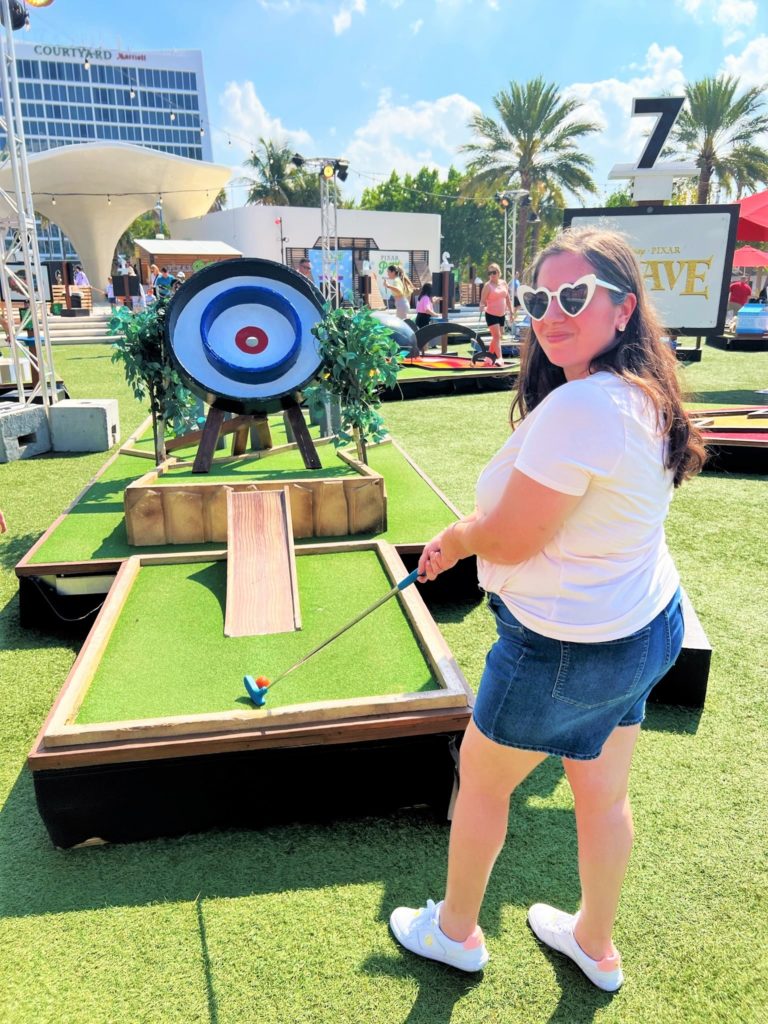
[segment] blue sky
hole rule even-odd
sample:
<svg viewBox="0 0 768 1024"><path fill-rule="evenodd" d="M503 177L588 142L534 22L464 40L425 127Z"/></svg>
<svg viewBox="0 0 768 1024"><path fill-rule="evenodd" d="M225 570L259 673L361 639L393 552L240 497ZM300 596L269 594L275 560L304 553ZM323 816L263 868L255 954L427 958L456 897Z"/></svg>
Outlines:
<svg viewBox="0 0 768 1024"><path fill-rule="evenodd" d="M607 176L612 164L637 160L648 119L630 119L631 98L680 91L683 82L725 70L740 76L745 86L768 82L768 0L543 0L525 3L514 0L240 0L128 5L113 0L55 0L50 7L31 11L32 28L24 40L130 49L202 49L215 160L237 167L259 136L282 137L306 155L346 156L352 164L346 193L355 194L388 176L393 168L403 173L427 164L443 169L466 162L457 148L471 138L466 122L475 110L493 114L492 97L512 79L523 81L541 74L584 102L587 117L600 123L602 130L585 147L595 161L595 179L601 189L612 190Z"/></svg>

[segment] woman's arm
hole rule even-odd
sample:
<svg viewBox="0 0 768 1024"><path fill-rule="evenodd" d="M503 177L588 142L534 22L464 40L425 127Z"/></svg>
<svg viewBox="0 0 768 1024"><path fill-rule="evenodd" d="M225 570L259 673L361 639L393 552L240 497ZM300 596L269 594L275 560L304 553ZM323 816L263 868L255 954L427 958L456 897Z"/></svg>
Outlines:
<svg viewBox="0 0 768 1024"><path fill-rule="evenodd" d="M479 303L479 312L481 317L485 309L487 301L487 297L489 286L487 282L482 289L480 298Z"/></svg>
<svg viewBox="0 0 768 1024"><path fill-rule="evenodd" d="M513 470L501 500L487 515L477 512L468 518L453 524L431 541L424 549L419 564L420 571L431 580L463 558L474 554L495 564L513 564L524 561L541 551L554 537L581 500L581 496L574 496L542 485L518 470Z"/></svg>

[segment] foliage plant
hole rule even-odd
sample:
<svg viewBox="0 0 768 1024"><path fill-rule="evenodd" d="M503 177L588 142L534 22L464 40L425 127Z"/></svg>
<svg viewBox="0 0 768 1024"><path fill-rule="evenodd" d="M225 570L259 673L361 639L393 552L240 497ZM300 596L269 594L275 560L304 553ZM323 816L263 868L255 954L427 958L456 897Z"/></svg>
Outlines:
<svg viewBox="0 0 768 1024"><path fill-rule="evenodd" d="M304 395L311 409L318 411L329 401L337 400L341 409L341 429L335 441L338 446L354 441L360 461L367 463L366 443L380 441L385 435L383 421L379 413L381 389L396 385L399 347L391 331L375 317L367 307L357 310L345 308L333 309L326 307L323 319L312 328L312 333L318 341L323 367L318 383L305 389Z"/></svg>
<svg viewBox="0 0 768 1024"><path fill-rule="evenodd" d="M670 155L694 159L700 169L696 202L704 205L710 202L710 186L714 176L726 192L740 198L743 194L753 191L768 178L768 151L763 142L768 126L768 112L766 108L764 86L755 86L744 90L738 77L722 74L688 83L685 88L686 104L672 130Z"/></svg>
<svg viewBox="0 0 768 1024"><path fill-rule="evenodd" d="M126 380L139 401L149 400L153 421L156 461L159 465L165 458L165 431L168 424L177 435L196 426L197 400L184 386L178 374L169 362L164 341L165 319L168 301L158 300L144 311L134 313L125 306L117 306L109 324L109 332L115 336L112 362L122 362Z"/></svg>

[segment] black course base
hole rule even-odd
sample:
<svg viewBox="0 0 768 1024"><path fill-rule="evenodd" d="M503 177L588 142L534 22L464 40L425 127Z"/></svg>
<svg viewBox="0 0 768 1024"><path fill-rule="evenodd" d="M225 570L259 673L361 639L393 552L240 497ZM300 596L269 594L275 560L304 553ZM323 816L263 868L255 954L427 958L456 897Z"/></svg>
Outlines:
<svg viewBox="0 0 768 1024"><path fill-rule="evenodd" d="M764 335L748 335L724 334L719 336L715 336L709 339L709 343L716 347L728 350L753 351L763 351L768 350L768 338Z"/></svg>
<svg viewBox="0 0 768 1024"><path fill-rule="evenodd" d="M58 636L84 641L105 598L105 594L61 595L43 579L33 576L18 578L19 592L20 623L23 628L35 629Z"/></svg>
<svg viewBox="0 0 768 1024"><path fill-rule="evenodd" d="M139 841L219 828L257 828L293 822L320 822L352 817L379 816L414 807L429 809L439 820L446 820L456 775L456 750L462 733L445 733L349 744L273 749L33 772L37 806L54 844L65 849L97 838L112 843Z"/></svg>
<svg viewBox="0 0 768 1024"><path fill-rule="evenodd" d="M408 379L399 379L394 387L381 392L381 401L395 401L458 394L511 390L515 384L518 376L517 372L509 370L492 373L487 370L474 373L470 370L461 370L452 373L445 371L443 375Z"/></svg>
<svg viewBox="0 0 768 1024"><path fill-rule="evenodd" d="M721 445L707 444L708 456L704 471L737 474L747 474L768 475L768 447L761 447L745 445Z"/></svg>

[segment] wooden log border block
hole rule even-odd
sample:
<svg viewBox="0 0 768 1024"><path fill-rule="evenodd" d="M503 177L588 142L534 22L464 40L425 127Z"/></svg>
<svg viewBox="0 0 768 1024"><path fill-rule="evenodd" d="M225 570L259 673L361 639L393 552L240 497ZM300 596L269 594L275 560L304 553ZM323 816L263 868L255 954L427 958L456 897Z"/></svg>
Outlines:
<svg viewBox="0 0 768 1024"><path fill-rule="evenodd" d="M188 553L132 556L122 564L104 604L29 755L30 768L68 767L78 763L110 763L113 751L118 751L117 760L126 760L117 748L129 748L136 754L145 744L155 748L152 757L177 756L179 741L220 739L217 750L226 749L229 742L256 748L273 730L326 728L343 730L353 718L379 723L391 716L400 720L412 718L418 732L420 712L448 711L468 719L475 696L414 585L393 598L398 599L440 687L431 691L314 702L273 709L267 707L221 713L75 725L76 718L134 582L142 566L223 560L226 554L214 559L209 551ZM375 550L393 586L408 574L394 547L384 542L362 541L358 542L296 546L296 557L359 550Z"/></svg>
<svg viewBox="0 0 768 1024"><path fill-rule="evenodd" d="M203 478L171 484L157 485L158 478L165 474L166 466L158 467L129 484L124 493L125 525L129 544L136 547L192 544L227 541L226 494L231 491L288 489L294 540L316 537L341 537L385 532L387 525L387 502L384 478L347 451L338 453L355 475L342 478L312 477L274 480L212 481ZM275 452L296 449L295 443L256 454L263 460ZM249 455L221 460L229 464L254 457Z"/></svg>

